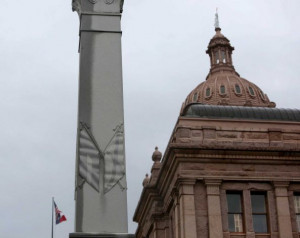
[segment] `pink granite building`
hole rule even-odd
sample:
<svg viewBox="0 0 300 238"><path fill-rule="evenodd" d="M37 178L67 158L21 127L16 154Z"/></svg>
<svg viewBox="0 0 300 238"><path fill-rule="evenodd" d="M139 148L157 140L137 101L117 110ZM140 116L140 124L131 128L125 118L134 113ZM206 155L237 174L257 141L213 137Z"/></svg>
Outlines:
<svg viewBox="0 0 300 238"><path fill-rule="evenodd" d="M300 230L300 111L289 109L277 109L275 103L270 101L268 97L258 86L243 78L235 71L231 56L234 49L227 38L221 34L221 29L216 25L216 33L210 41L206 52L210 58L211 67L206 80L198 85L186 98L166 150L164 156L156 149L152 156L154 163L151 171L151 175L146 177L143 183L144 187L133 218L138 224L136 232L136 238L255 238L298 238Z"/></svg>

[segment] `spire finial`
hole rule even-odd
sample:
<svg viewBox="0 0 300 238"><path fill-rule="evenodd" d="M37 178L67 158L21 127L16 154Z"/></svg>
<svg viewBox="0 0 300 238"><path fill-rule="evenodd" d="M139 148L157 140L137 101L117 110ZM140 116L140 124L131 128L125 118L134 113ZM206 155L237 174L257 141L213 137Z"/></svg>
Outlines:
<svg viewBox="0 0 300 238"><path fill-rule="evenodd" d="M216 8L215 19L215 25L214 23L215 29L220 29L219 22L218 12L218 8Z"/></svg>

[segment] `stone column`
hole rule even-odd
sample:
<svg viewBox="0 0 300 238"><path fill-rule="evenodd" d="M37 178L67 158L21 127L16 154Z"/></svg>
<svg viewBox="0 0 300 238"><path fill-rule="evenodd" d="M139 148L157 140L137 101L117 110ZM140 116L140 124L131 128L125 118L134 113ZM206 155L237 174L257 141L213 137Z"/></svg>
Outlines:
<svg viewBox="0 0 300 238"><path fill-rule="evenodd" d="M220 201L220 188L221 180L205 180L205 182L207 190L207 198L208 212L209 232L209 238L223 238L222 219Z"/></svg>
<svg viewBox="0 0 300 238"><path fill-rule="evenodd" d="M197 238L196 221L195 211L194 188L194 182L192 182L187 184L185 183L179 185L179 193L180 215L180 238Z"/></svg>
<svg viewBox="0 0 300 238"><path fill-rule="evenodd" d="M180 211L178 197L176 197L174 203L175 204L174 209L174 238L180 238Z"/></svg>
<svg viewBox="0 0 300 238"><path fill-rule="evenodd" d="M251 207L251 200L250 191L248 190L243 190L243 201L244 215L245 221L244 221L246 237L249 238L254 238L255 236L255 234L253 228L252 210Z"/></svg>
<svg viewBox="0 0 300 238"><path fill-rule="evenodd" d="M166 217L165 220L164 235L165 238L173 238L171 237L170 236L170 229L171 229L169 221L170 221L170 217Z"/></svg>
<svg viewBox="0 0 300 238"><path fill-rule="evenodd" d="M275 192L278 221L279 234L279 238L292 238L292 229L290 212L289 208L289 204L287 188L288 188L289 184L288 182L274 182Z"/></svg>

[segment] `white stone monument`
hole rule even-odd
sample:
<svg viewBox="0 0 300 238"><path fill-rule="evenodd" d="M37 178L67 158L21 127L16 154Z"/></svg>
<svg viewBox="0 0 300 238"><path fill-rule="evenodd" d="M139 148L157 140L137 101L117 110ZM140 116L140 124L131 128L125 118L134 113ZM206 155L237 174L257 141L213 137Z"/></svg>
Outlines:
<svg viewBox="0 0 300 238"><path fill-rule="evenodd" d="M77 11L80 19L80 29L79 34L80 38L79 49L80 56L79 89L78 120L76 167L76 185L75 196L76 204L75 233L71 233L69 237L133 237L127 234L127 191L125 167L124 132L123 124L124 118L123 105L121 38L121 33L120 23L123 4L123 0L72 0L73 11Z"/></svg>

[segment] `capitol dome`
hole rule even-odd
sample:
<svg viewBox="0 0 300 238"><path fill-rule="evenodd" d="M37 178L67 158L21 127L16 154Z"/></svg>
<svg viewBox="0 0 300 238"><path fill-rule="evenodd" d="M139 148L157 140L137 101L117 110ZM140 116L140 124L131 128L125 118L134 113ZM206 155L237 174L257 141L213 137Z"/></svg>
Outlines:
<svg viewBox="0 0 300 238"><path fill-rule="evenodd" d="M221 33L221 28L217 25L215 29L216 33L210 41L206 52L209 56L211 66L210 71L205 81L198 85L187 97L183 105L183 108L190 104L195 103L210 105L219 105L257 107L276 107L275 103L270 101L267 95L255 84L241 77L235 70L233 65L231 56L234 49L231 45L229 40Z"/></svg>

